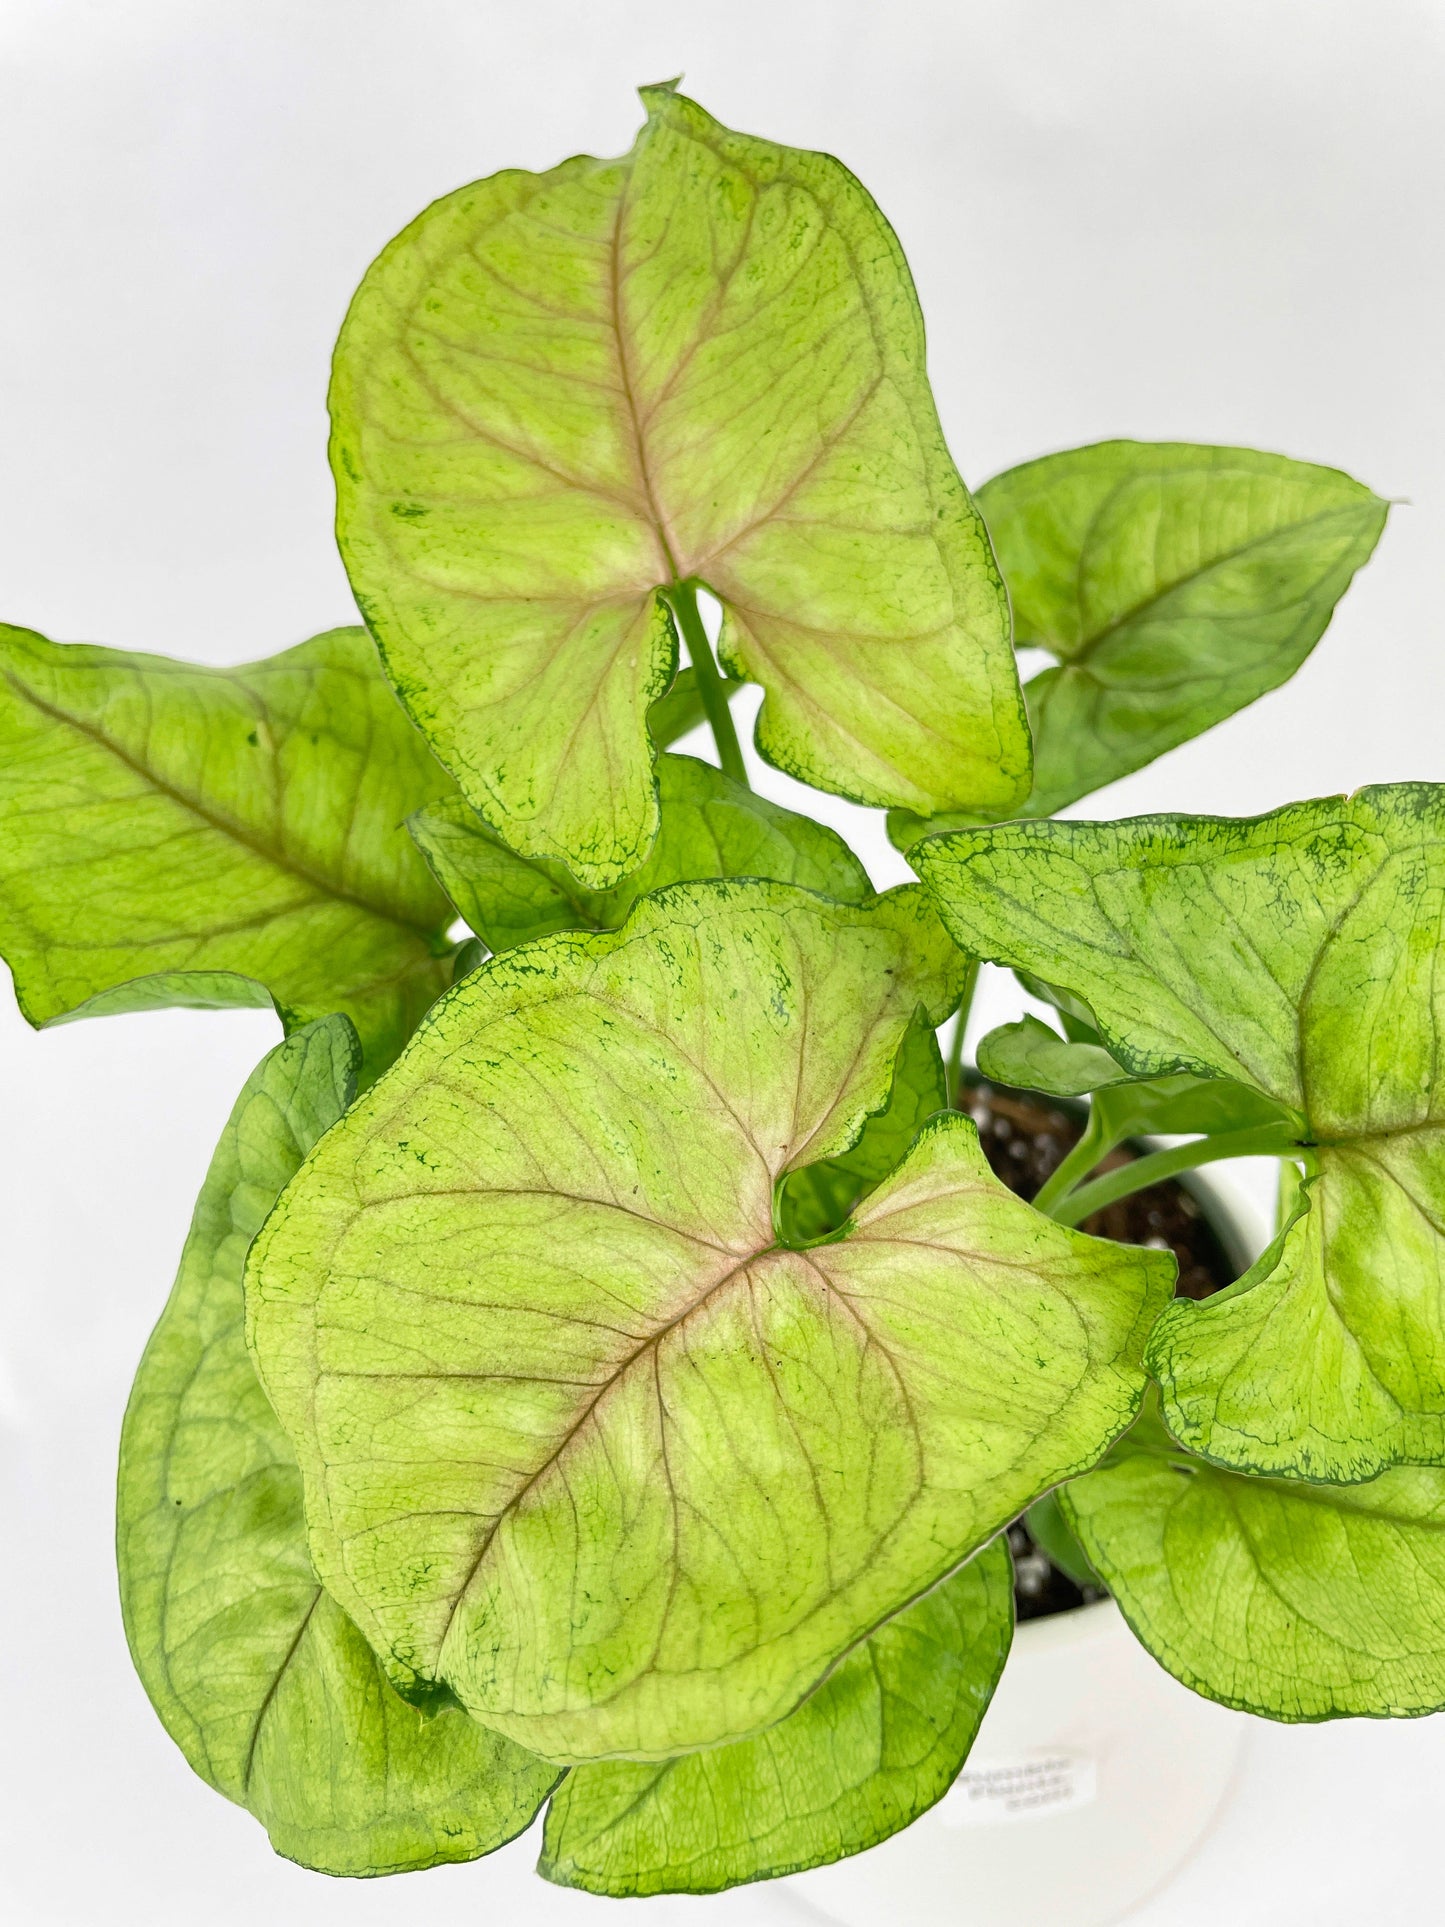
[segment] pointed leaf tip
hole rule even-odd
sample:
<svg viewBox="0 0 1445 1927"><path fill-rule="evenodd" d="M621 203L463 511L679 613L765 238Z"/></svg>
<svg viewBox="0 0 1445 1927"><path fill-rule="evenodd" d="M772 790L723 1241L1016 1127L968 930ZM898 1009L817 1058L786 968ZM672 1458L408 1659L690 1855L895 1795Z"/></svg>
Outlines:
<svg viewBox="0 0 1445 1927"><path fill-rule="evenodd" d="M655 105L660 105L675 95L683 79L683 75L679 74L670 79L655 83L644 84L637 89L638 95L651 118Z"/></svg>

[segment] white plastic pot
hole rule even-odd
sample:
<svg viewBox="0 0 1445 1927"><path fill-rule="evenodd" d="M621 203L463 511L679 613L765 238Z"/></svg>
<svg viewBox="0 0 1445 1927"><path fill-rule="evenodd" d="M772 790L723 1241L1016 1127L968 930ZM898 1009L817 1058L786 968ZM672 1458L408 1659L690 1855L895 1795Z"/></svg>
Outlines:
<svg viewBox="0 0 1445 1927"><path fill-rule="evenodd" d="M965 1769L944 1799L906 1830L864 1854L793 1878L785 1884L800 1921L835 1923L842 1927L1012 1927L1105 1927L1167 1882L1208 1830L1235 1774L1247 1722L1178 1685L1140 1647L1111 1600L1023 1624Z"/></svg>
<svg viewBox="0 0 1445 1927"><path fill-rule="evenodd" d="M1112 1600L1020 1624L1008 1663L961 1777L938 1804L906 1830L867 1852L780 1883L797 1921L857 1927L1106 1927L1166 1884L1209 1830L1234 1778L1249 1722L1195 1695L1164 1672L1136 1641ZM1240 1269L1265 1243L1265 1227L1236 1185L1190 1175L1189 1184Z"/></svg>

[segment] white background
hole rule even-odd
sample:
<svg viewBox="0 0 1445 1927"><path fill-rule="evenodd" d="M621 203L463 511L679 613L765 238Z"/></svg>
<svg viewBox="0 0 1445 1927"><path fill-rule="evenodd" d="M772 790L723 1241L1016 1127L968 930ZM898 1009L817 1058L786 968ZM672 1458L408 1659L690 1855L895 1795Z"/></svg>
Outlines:
<svg viewBox="0 0 1445 1927"><path fill-rule="evenodd" d="M1366 781L1442 777L1445 430L1441 371L1444 6L1425 0L832 0L412 0L0 0L0 616L53 634L228 663L273 652L353 614L331 541L323 407L328 351L351 289L375 250L429 198L492 169L626 148L638 118L632 87L684 70L690 91L730 124L842 155L899 228L929 316L932 371L946 429L969 481L1052 448L1112 435L1244 442L1341 465L1404 505L1315 657L1287 689L1090 803L1092 815L1178 807L1242 813ZM616 1910L532 1880L526 1844L473 1867L378 1884L329 1883L273 1860L256 1825L194 1779L151 1715L124 1655L109 1546L114 1448L130 1372L166 1293L196 1188L233 1095L276 1029L259 1014L133 1016L31 1035L8 1007L0 1014L4 1305L1 1327L0 1915L17 1927L120 1923L606 1921ZM1244 1780L1209 1845L1132 1927L1339 1927L1438 1916L1445 1718L1408 1724L1253 1729ZM757 1889L706 1903L647 1902L647 1921L767 1921L774 1903ZM903 873L871 815L824 802L884 883Z"/></svg>

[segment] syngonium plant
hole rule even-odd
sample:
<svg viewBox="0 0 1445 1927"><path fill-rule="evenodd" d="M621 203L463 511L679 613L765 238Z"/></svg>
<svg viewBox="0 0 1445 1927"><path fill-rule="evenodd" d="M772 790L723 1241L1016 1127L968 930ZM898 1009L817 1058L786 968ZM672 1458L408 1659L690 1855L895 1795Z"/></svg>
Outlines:
<svg viewBox="0 0 1445 1927"><path fill-rule="evenodd" d="M243 1089L205 1182L174 1288L139 1368L122 1435L117 1528L123 1614L137 1670L165 1726L202 1777L262 1820L279 1852L328 1873L379 1874L486 1854L547 1810L540 1870L598 1894L706 1891L847 1856L905 1827L956 1778L1006 1659L1014 1610L1005 1527L1028 1507L1059 1560L1106 1586L1151 1654L1201 1694L1283 1720L1445 1706L1445 994L1436 982L1445 869L1443 792L1413 784L1295 805L1265 817L1059 822L1051 814L1241 708L1299 668L1382 530L1386 505L1340 472L1241 449L1114 442L1029 462L968 495L945 444L926 379L920 310L898 243L866 192L836 160L732 133L664 85L629 156L495 176L431 205L369 269L340 333L331 398L340 545L365 622L231 671L0 630L0 937L30 1022L177 1005L273 1004L287 1033ZM1174 1258L1072 1229L1098 1207L1177 1170L1245 1152L1282 1160L1280 1233L1242 1279L1203 1303L1171 1299ZM1053 1097L1093 1096L1082 1140L1030 1206L994 1178L957 1099L958 1049L979 959L1012 966L1048 1007L983 1041L983 1073ZM881 893L834 831L752 793L728 704L743 682L762 685L758 754L812 785L883 809L922 881ZM1099 1173L1107 1152L1141 1134L1187 1140ZM670 748L705 717L717 766ZM1057 659L1020 691L1013 642ZM722 610L715 660L698 591Z"/></svg>

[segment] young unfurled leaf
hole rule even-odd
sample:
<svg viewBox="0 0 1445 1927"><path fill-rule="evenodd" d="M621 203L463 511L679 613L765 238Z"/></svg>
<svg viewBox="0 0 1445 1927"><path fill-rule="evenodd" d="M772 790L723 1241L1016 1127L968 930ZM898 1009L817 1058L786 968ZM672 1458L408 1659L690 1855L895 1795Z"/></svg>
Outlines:
<svg viewBox="0 0 1445 1927"><path fill-rule="evenodd" d="M977 1066L984 1077L1012 1088L1035 1090L1051 1096L1076 1097L1129 1080L1130 1074L1099 1045L1069 1042L1030 1014L1019 1020L997 1028L980 1040L977 1052Z"/></svg>
<svg viewBox="0 0 1445 1927"><path fill-rule="evenodd" d="M1062 1508L1141 1642L1168 1670L1196 1691L1227 1705L1280 1720L1313 1721L1342 1715L1407 1716L1445 1708L1445 1469L1401 1467L1363 1484L1340 1486L1242 1476L1181 1451L1147 1415L1099 1468L1062 1489Z"/></svg>
<svg viewBox="0 0 1445 1927"><path fill-rule="evenodd" d="M296 1032L261 1063L238 1100L206 1178L173 1291L142 1360L124 1424L117 1505L122 1607L135 1664L157 1713L198 1774L261 1819L279 1853L330 1874L376 1874L474 1858L523 1830L555 1781L556 1772L452 1707L427 1720L392 1692L361 1634L321 1588L308 1558L297 1462L255 1376L245 1345L242 1268L249 1241L311 1145L346 1108L360 1057L349 1023L337 1016Z"/></svg>
<svg viewBox="0 0 1445 1927"><path fill-rule="evenodd" d="M1175 1075L1144 1079L1132 1076L1100 1045L1063 1039L1030 1014L983 1037L976 1053L980 1071L993 1081L1054 1096L1075 1097L1092 1092L1108 1111L1114 1140L1135 1135L1216 1134L1287 1122L1287 1113L1263 1094L1232 1079Z"/></svg>
<svg viewBox="0 0 1445 1927"><path fill-rule="evenodd" d="M447 903L404 829L407 814L455 790L387 688L364 630L335 629L276 657L224 671L136 653L53 643L32 632L0 625L0 943L30 1023L167 1005L275 1004L289 1023L340 1010L357 1024L373 1076L398 1049L425 1008L451 980Z"/></svg>
<svg viewBox="0 0 1445 1927"><path fill-rule="evenodd" d="M657 762L662 825L648 861L619 885L604 893L584 890L561 864L524 858L509 850L462 798L454 797L420 812L411 825L413 835L462 916L494 953L563 929L618 928L639 897L671 883L727 876L752 876L796 884L844 902L860 903L873 893L863 867L835 831L747 791L711 765L686 757L666 754Z"/></svg>
<svg viewBox="0 0 1445 1927"><path fill-rule="evenodd" d="M661 590L701 581L724 605L720 655L729 673L764 684L759 750L802 780L862 801L931 813L970 804L1000 814L1028 792L1029 741L1009 643L1006 601L982 525L945 447L925 375L922 322L898 241L862 187L833 159L732 133L666 86L643 90L648 119L630 155L614 162L577 157L540 176L511 170L440 199L389 245L361 283L338 342L331 398L340 546L356 593L402 698L472 802L517 851L564 862L588 888L608 888L645 859L658 825L646 711L672 682L677 646Z"/></svg>
<svg viewBox="0 0 1445 1927"><path fill-rule="evenodd" d="M1369 1478L1391 1463L1445 1460L1445 1235L1445 1082L1437 1075L1445 1004L1438 973L1445 880L1445 790L1404 784L1290 807L1260 819L1146 818L1118 825L1027 824L937 838L915 856L960 943L1068 986L1094 1011L1110 1053L1140 1076L1184 1072L1233 1078L1289 1110L1317 1174L1272 1252L1226 1293L1169 1308L1150 1346L1150 1364L1164 1386L1167 1424L1185 1444L1226 1464L1335 1482Z"/></svg>
<svg viewBox="0 0 1445 1927"><path fill-rule="evenodd" d="M558 1884L619 1897L675 1892L703 1893L824 1864L868 1848L911 1823L949 1789L967 1755L1008 1653L1013 1617L1011 1562L1001 1538L869 1638L793 1714L755 1739L654 1763L615 1761L580 1767L569 1774L549 1806L539 1871Z"/></svg>
<svg viewBox="0 0 1445 1927"><path fill-rule="evenodd" d="M663 750L706 720L706 712L693 667L684 667L678 671L673 683L666 693L652 702L648 711L648 730L655 749ZM721 685L728 700L746 685L742 681L724 678Z"/></svg>
<svg viewBox="0 0 1445 1927"><path fill-rule="evenodd" d="M1035 745L1035 788L1021 814L1041 817L1153 760L1288 680L1313 649L1357 569L1369 559L1383 528L1389 505L1339 471L1247 449L1120 441L1099 444L1031 461L988 482L978 496L1011 594L1017 644L1042 646L1059 660L1029 683L1026 692Z"/></svg>
<svg viewBox="0 0 1445 1927"><path fill-rule="evenodd" d="M915 886L851 908L772 882L680 885L643 900L620 933L552 936L487 962L438 1005L399 1064L328 1136L282 1200L253 1252L247 1286L253 1348L306 1473L312 1550L323 1576L401 1681L442 1679L475 1715L552 1758L657 1757L754 1735L788 1714L850 1647L977 1549L1040 1490L1093 1461L1130 1418L1141 1392L1138 1347L1167 1295L1173 1260L1080 1237L1041 1218L992 1179L967 1119L934 1120L898 1172L860 1209L848 1238L805 1252L780 1247L773 1228L774 1187L787 1170L846 1151L888 1092L900 1042L920 1004L936 1024L956 1005L964 967Z"/></svg>

